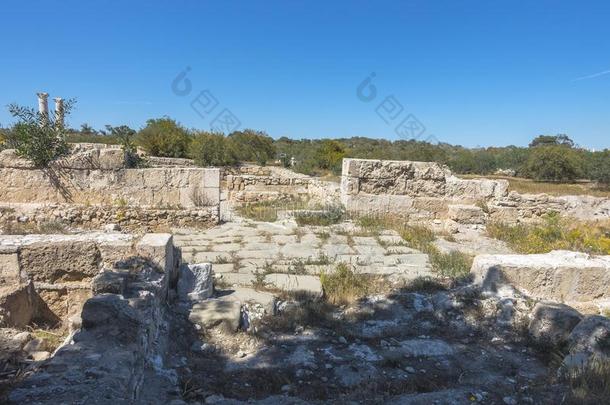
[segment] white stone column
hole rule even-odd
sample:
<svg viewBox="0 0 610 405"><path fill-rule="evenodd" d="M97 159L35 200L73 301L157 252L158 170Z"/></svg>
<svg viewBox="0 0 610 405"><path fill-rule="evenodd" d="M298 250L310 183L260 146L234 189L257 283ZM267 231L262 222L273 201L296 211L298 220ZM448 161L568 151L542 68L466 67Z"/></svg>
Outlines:
<svg viewBox="0 0 610 405"><path fill-rule="evenodd" d="M48 93L47 93L41 92L43 93L37 93L38 98L39 112L41 116L41 125L49 124L48 123L49 114L48 109Z"/></svg>
<svg viewBox="0 0 610 405"><path fill-rule="evenodd" d="M55 124L57 128L58 129L62 129L64 126L64 104L63 99L58 97L54 99L55 103Z"/></svg>

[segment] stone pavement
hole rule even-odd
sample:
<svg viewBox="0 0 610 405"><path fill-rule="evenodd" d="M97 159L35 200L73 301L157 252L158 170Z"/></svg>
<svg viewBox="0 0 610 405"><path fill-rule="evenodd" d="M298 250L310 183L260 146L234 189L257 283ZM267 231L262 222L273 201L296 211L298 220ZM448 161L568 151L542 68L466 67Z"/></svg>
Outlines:
<svg viewBox="0 0 610 405"><path fill-rule="evenodd" d="M344 223L328 227L298 226L294 221L288 220L274 223L258 222L243 219L237 222L231 222L203 231L193 231L186 229L174 229L174 244L181 249L183 261L191 264L207 262L212 263L216 281L227 286L249 287L262 284L292 291L301 289L316 294L322 293L318 278L321 272L334 272L338 263L345 263L357 273L388 276L396 280L410 280L419 277L432 275L427 255L406 246L405 242L395 231L382 231L379 235L371 236L351 223Z"/></svg>

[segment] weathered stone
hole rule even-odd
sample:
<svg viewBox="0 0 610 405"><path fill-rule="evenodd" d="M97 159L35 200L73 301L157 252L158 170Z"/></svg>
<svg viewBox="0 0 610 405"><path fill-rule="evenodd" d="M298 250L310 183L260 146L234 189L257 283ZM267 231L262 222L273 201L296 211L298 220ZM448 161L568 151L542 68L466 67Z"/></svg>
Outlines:
<svg viewBox="0 0 610 405"><path fill-rule="evenodd" d="M10 286L0 287L0 326L24 327L29 324L36 315L38 310L40 298L36 292L33 283L29 282L14 286Z"/></svg>
<svg viewBox="0 0 610 405"><path fill-rule="evenodd" d="M213 288L212 265L209 263L202 263L200 264L187 265L183 264L180 268L180 272L178 282L178 296L184 300L188 299L197 301L207 299L213 295Z"/></svg>
<svg viewBox="0 0 610 405"><path fill-rule="evenodd" d="M35 281L49 282L64 281L82 281L94 276L100 271L101 256L95 242L91 240L54 241L50 238L49 242L39 242L25 245L19 249L19 260L21 268Z"/></svg>
<svg viewBox="0 0 610 405"><path fill-rule="evenodd" d="M126 282L126 274L110 271L101 271L98 275L94 277L91 283L91 288L94 294L110 293L115 294L122 294L125 288Z"/></svg>
<svg viewBox="0 0 610 405"><path fill-rule="evenodd" d="M567 305L549 302L542 302L536 304L532 313L532 318L529 325L529 334L538 342L544 344L549 344L554 347L559 347L566 343L569 335L575 326L581 321L582 317L577 311Z"/></svg>
<svg viewBox="0 0 610 405"><path fill-rule="evenodd" d="M471 270L475 282L485 289L496 290L503 285L509 285L534 298L570 302L583 302L610 298L610 256L599 256L595 257L582 253L563 251L554 251L546 254L518 255L480 255L475 257Z"/></svg>
<svg viewBox="0 0 610 405"><path fill-rule="evenodd" d="M587 316L574 328L568 338L568 344L570 348L570 353L564 360L564 365L569 367L574 366L581 366L586 363L592 358L596 358L602 360L610 359L610 319L603 316Z"/></svg>
<svg viewBox="0 0 610 405"><path fill-rule="evenodd" d="M473 205L468 205L457 204L453 205L448 205L448 218L458 223L463 224L484 224L486 219L485 214L481 208Z"/></svg>
<svg viewBox="0 0 610 405"><path fill-rule="evenodd" d="M233 299L221 298L210 299L196 303L192 308L189 316L189 320L205 328L212 328L220 325L231 332L237 331L239 327L241 314L241 302Z"/></svg>
<svg viewBox="0 0 610 405"><path fill-rule="evenodd" d="M319 277L307 275L293 275L287 274L276 273L272 274L265 275L265 283L281 290L295 292L302 292L316 296L322 296L323 292Z"/></svg>
<svg viewBox="0 0 610 405"><path fill-rule="evenodd" d="M97 328L103 328L112 330L126 342L136 337L142 324L142 319L138 314L134 308L129 305L129 301L115 294L101 294L93 297L85 302L81 315L82 319L82 325L85 330L93 330Z"/></svg>

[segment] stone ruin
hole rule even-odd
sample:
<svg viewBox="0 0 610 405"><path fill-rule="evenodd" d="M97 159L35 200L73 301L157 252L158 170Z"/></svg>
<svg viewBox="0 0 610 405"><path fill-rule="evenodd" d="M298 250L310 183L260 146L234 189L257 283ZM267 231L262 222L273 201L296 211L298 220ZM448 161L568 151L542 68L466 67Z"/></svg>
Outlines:
<svg viewBox="0 0 610 405"><path fill-rule="evenodd" d="M488 240L480 231L489 220L535 221L551 210L580 219L609 219L610 202L604 198L525 195L509 192L505 180L460 180L443 167L434 163L344 159L341 186L280 169L254 167L200 169L188 161L150 158L152 168L126 169L121 149L76 144L73 154L60 164L62 193L46 174L16 157L13 151L0 151L0 218L6 223L41 224L49 220L66 222L75 234L0 235L0 376L10 376L10 385L0 385L0 400L12 403L53 404L126 403L217 404L390 403L403 404L560 403L568 389L557 375L598 358L610 359L610 320L600 315L610 304L610 257L557 251L540 255L517 255L500 242ZM309 196L320 204L342 204L351 214L392 214L455 233L456 242L436 241L438 249L463 249L475 254L471 282L454 285L434 274L429 255L411 247L396 231L384 230L372 236L352 221L329 226L300 226L289 216L271 224L238 217L231 208L240 204L296 196ZM343 306L325 302L324 277L335 272L340 262L384 289ZM31 329L64 330L57 347L51 347ZM558 365L544 360L549 351L561 354ZM148 233L163 227L169 232Z"/></svg>

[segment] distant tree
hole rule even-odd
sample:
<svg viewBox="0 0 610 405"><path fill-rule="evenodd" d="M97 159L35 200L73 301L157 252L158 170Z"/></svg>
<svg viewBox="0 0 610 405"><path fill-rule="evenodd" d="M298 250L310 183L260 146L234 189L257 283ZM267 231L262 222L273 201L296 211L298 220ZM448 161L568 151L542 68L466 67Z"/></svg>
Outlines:
<svg viewBox="0 0 610 405"><path fill-rule="evenodd" d="M601 185L606 187L610 186L610 150L607 149L601 152L596 152L591 155L590 160L591 158L590 168L589 170L591 179L598 182Z"/></svg>
<svg viewBox="0 0 610 405"><path fill-rule="evenodd" d="M578 178L582 173L583 163L579 154L572 149L557 145L552 146L540 146L533 148L525 165L524 172L526 176L538 181L552 181L559 182L572 181Z"/></svg>
<svg viewBox="0 0 610 405"><path fill-rule="evenodd" d="M182 158L186 157L191 139L188 131L174 120L167 117L162 118L148 120L146 126L138 132L137 143L149 154L153 156Z"/></svg>
<svg viewBox="0 0 610 405"><path fill-rule="evenodd" d="M8 142L12 148L16 149L18 155L32 162L36 167L43 168L48 167L50 163L68 154L70 148L65 140L66 131L63 125L56 125L54 114L42 114L31 108L20 106L16 104L9 104L8 109L9 113L18 120L10 132ZM64 117L68 116L75 102L74 100L67 100L64 105Z"/></svg>
<svg viewBox="0 0 610 405"><path fill-rule="evenodd" d="M574 143L572 139L570 139L567 135L563 134L559 134L554 136L548 135L541 135L535 138L529 145L530 147L547 146L566 146L571 148L574 147Z"/></svg>
<svg viewBox="0 0 610 405"><path fill-rule="evenodd" d="M233 153L233 149L229 147L229 141L222 133L196 132L194 136L189 148L189 155L199 166L225 166L237 164L237 159Z"/></svg>
<svg viewBox="0 0 610 405"><path fill-rule="evenodd" d="M324 139L315 152L314 157L314 161L319 168L327 170L331 170L336 173L340 172L342 160L346 154L345 150L339 142L332 140Z"/></svg>
<svg viewBox="0 0 610 405"><path fill-rule="evenodd" d="M114 127L110 125L105 125L108 136L114 137L122 148L125 154L127 167L136 167L140 162L140 158L137 153L137 147L135 141L136 131L126 125Z"/></svg>
<svg viewBox="0 0 610 405"><path fill-rule="evenodd" d="M254 161L263 166L270 160L275 158L276 150L272 138L268 136L265 132L247 129L242 131L235 131L228 136L229 147L233 149L233 152L239 161Z"/></svg>
<svg viewBox="0 0 610 405"><path fill-rule="evenodd" d="M80 130L79 132L83 135L96 135L99 133L98 132L86 123L82 123L84 124L81 124Z"/></svg>

